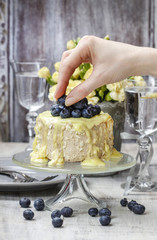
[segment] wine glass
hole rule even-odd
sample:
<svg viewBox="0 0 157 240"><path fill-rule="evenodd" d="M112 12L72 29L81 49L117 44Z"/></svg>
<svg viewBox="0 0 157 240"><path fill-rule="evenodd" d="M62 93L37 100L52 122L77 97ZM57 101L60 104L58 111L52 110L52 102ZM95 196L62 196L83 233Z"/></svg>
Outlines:
<svg viewBox="0 0 157 240"><path fill-rule="evenodd" d="M136 157L136 161L140 160L140 165L136 164L130 171L126 183L125 187L124 196L134 189L142 191L151 191L157 188L157 183L152 182L148 167L151 161L153 154L153 148L151 135L153 135L157 130L157 125L156 127L157 119L156 113L157 107L157 87L149 87L147 86L143 87L139 87L133 86L135 87L129 87L125 89L125 105L126 119L130 126L130 127L135 129L140 135L137 140L138 146L139 144L139 149L138 153Z"/></svg>
<svg viewBox="0 0 157 240"><path fill-rule="evenodd" d="M28 112L26 115L26 119L28 122L27 129L28 127L29 140L29 144L27 148L26 149L27 151L32 150L32 145L34 138L35 134L34 129L36 121L37 113L36 111L40 109L40 108L44 106L44 104L46 93L46 81L44 78L40 78L38 75L38 70L42 67L46 65L46 61L26 62L15 62L15 61L10 64L12 65L15 77L15 83L18 100L21 106L28 110Z"/></svg>

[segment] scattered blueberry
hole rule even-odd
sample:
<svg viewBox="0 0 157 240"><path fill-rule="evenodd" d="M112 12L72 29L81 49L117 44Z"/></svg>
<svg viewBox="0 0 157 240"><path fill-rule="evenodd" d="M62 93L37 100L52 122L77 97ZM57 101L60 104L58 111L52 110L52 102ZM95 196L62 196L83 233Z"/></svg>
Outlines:
<svg viewBox="0 0 157 240"><path fill-rule="evenodd" d="M122 199L120 201L121 206L127 206L128 202L126 198Z"/></svg>
<svg viewBox="0 0 157 240"><path fill-rule="evenodd" d="M43 210L45 206L44 201L45 200L39 198L34 201L34 206L37 211L42 211Z"/></svg>
<svg viewBox="0 0 157 240"><path fill-rule="evenodd" d="M51 111L52 116L56 117L54 116L60 116L60 112L61 112L63 108L62 105L55 104L57 105L52 106Z"/></svg>
<svg viewBox="0 0 157 240"><path fill-rule="evenodd" d="M88 214L93 217L95 217L98 213L98 209L96 208L91 208L88 210Z"/></svg>
<svg viewBox="0 0 157 240"><path fill-rule="evenodd" d="M128 207L132 212L132 208L136 203L137 205L137 202L133 200L132 199L129 203L128 201Z"/></svg>
<svg viewBox="0 0 157 240"><path fill-rule="evenodd" d="M70 118L71 116L71 109L68 107L67 107L63 108L63 109L60 113L60 117L63 118Z"/></svg>
<svg viewBox="0 0 157 240"><path fill-rule="evenodd" d="M111 216L111 211L107 208L103 208L99 210L99 215L102 216Z"/></svg>
<svg viewBox="0 0 157 240"><path fill-rule="evenodd" d="M30 199L29 199L25 197L24 197L20 199L19 203L22 208L28 208L29 207L31 203Z"/></svg>
<svg viewBox="0 0 157 240"><path fill-rule="evenodd" d="M132 211L136 214L143 214L145 211L145 206L140 204L135 204L134 206L133 204Z"/></svg>
<svg viewBox="0 0 157 240"><path fill-rule="evenodd" d="M61 215L61 211L59 210L55 210L51 213L51 217L52 219L56 217L60 217Z"/></svg>
<svg viewBox="0 0 157 240"><path fill-rule="evenodd" d="M61 105L65 105L65 100L67 96L65 95L61 96L57 101L57 103Z"/></svg>
<svg viewBox="0 0 157 240"><path fill-rule="evenodd" d="M82 115L80 110L78 109L73 109L71 113L71 116L74 118L80 118Z"/></svg>
<svg viewBox="0 0 157 240"><path fill-rule="evenodd" d="M61 214L65 217L71 217L73 213L73 209L69 207L65 207L61 209Z"/></svg>
<svg viewBox="0 0 157 240"><path fill-rule="evenodd" d="M23 217L27 220L32 220L32 219L34 216L34 212L32 210L28 209L26 209L23 213Z"/></svg>
<svg viewBox="0 0 157 240"><path fill-rule="evenodd" d="M61 227L63 223L63 219L58 217L56 217L52 219L52 223L54 227Z"/></svg>
<svg viewBox="0 0 157 240"><path fill-rule="evenodd" d="M87 118L92 118L93 117L93 113L91 109L90 108L86 108L82 110L82 117Z"/></svg>
<svg viewBox="0 0 157 240"><path fill-rule="evenodd" d="M81 100L73 105L74 107L74 108L82 110L83 109L87 107L88 103L88 102L87 98L85 98Z"/></svg>
<svg viewBox="0 0 157 240"><path fill-rule="evenodd" d="M111 220L110 216L106 215L105 216L101 216L99 220L101 224L101 225L106 226L110 224Z"/></svg>

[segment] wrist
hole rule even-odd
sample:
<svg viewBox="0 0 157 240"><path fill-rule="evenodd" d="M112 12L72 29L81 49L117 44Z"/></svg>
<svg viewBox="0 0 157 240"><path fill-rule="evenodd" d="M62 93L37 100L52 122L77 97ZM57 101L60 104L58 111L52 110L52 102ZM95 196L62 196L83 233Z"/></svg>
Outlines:
<svg viewBox="0 0 157 240"><path fill-rule="evenodd" d="M132 60L132 68L133 74L131 75L148 75L157 76L157 49L146 47L134 47L136 48L133 55Z"/></svg>

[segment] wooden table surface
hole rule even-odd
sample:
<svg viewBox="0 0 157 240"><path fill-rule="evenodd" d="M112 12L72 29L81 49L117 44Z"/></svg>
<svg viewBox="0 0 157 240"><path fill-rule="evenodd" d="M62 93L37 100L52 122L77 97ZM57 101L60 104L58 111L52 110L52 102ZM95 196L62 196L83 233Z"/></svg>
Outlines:
<svg viewBox="0 0 157 240"><path fill-rule="evenodd" d="M38 197L42 198L45 200L55 195L60 189L61 185L54 185L54 189L22 192L0 192L0 240L47 240L51 239L56 240L97 240L101 239L112 240L121 240L125 239L130 240L145 240L143 239L153 240L157 239L157 192L142 193L138 192L132 192L127 197L129 201L133 199L146 206L146 212L142 215L136 215L130 211L129 211L127 207L121 207L119 202L123 197L124 191L120 184L124 183L128 173L128 169L110 176L88 177L85 177L91 192L98 198L106 199L107 205L112 212L111 225L102 227L99 222L99 217L90 217L86 212L82 214L75 214L70 218L64 218L63 228L53 228L50 215L52 213L48 211L36 211L33 206L33 201ZM0 157L12 156L12 154L23 150L28 145L25 143L0 143ZM24 209L19 206L19 199L24 196L28 197L32 200L31 208L35 214L34 220L28 221L23 218L23 213ZM135 144L125 144L122 145L122 151L134 156L136 155L137 147ZM151 170L152 170L154 179L157 181L157 176L155 176L155 171L157 168L157 154L156 156L157 148L155 144L155 153L153 158ZM79 204L80 209L83 208L83 202L80 201L74 204Z"/></svg>

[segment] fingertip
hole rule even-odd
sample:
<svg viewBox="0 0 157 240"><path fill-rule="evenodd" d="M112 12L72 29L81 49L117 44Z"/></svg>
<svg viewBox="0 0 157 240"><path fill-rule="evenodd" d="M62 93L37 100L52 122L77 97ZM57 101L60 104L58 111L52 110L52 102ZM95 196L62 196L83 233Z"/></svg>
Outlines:
<svg viewBox="0 0 157 240"><path fill-rule="evenodd" d="M70 106L76 102L76 99L72 97L67 98L69 97L67 97L65 101L65 105L68 106Z"/></svg>

